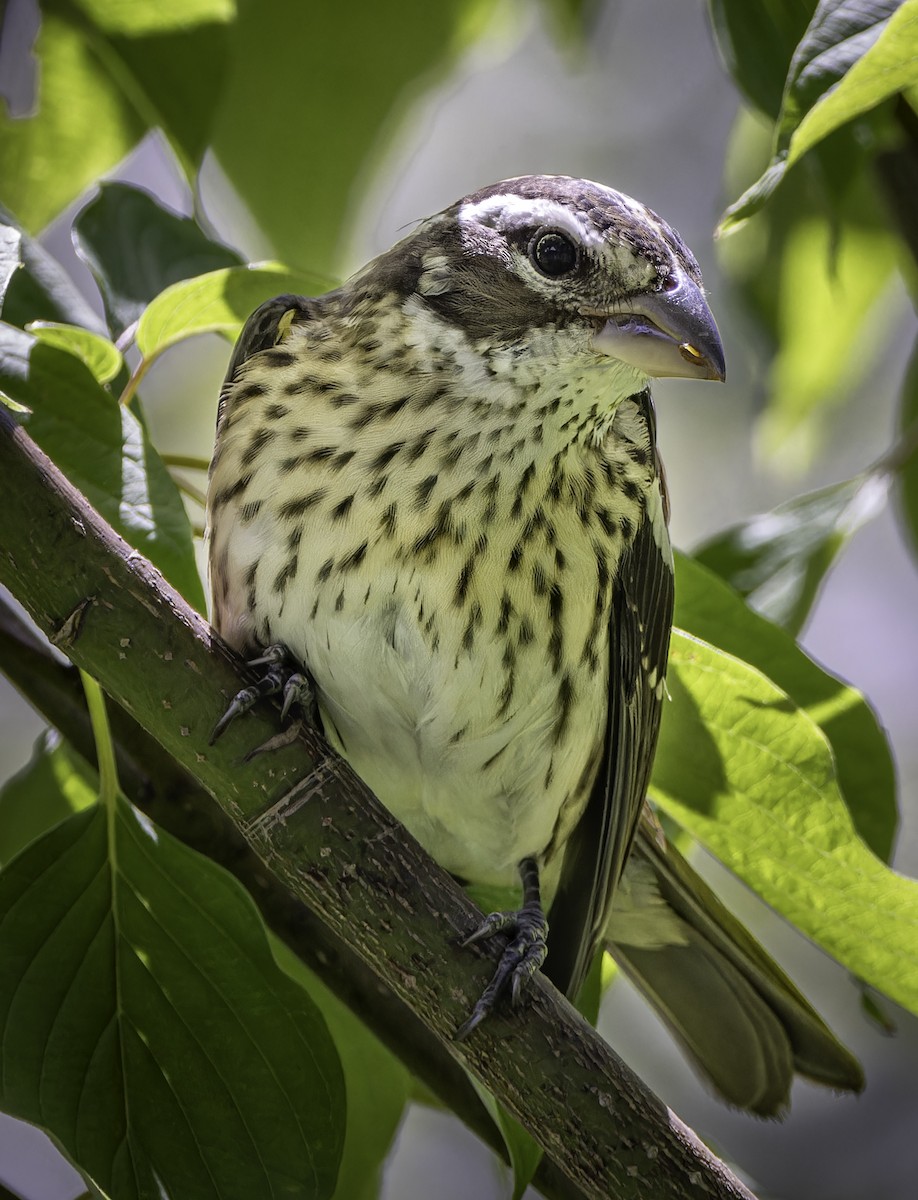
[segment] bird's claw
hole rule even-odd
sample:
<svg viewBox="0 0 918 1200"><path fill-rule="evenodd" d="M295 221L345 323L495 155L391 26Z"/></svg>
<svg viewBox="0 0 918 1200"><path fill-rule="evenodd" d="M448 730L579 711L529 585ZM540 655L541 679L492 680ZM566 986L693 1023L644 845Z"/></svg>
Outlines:
<svg viewBox="0 0 918 1200"><path fill-rule="evenodd" d="M210 745L214 744L237 716L249 711L258 700L282 693L283 699L281 714L282 721L286 720L293 703L298 704L308 719L312 721L315 705L315 691L310 677L293 666L286 648L279 643L265 648L260 656L247 661L250 667L268 666L266 672L257 682L242 689L235 695L224 713L214 727L209 740Z"/></svg>
<svg viewBox="0 0 918 1200"><path fill-rule="evenodd" d="M548 924L540 905L525 905L517 911L491 913L461 944L465 946L501 932L513 931L514 935L505 947L493 977L475 1004L469 1017L456 1031L455 1040L463 1040L488 1016L509 984L511 991L511 1003L516 1006L529 979L539 970L547 955Z"/></svg>

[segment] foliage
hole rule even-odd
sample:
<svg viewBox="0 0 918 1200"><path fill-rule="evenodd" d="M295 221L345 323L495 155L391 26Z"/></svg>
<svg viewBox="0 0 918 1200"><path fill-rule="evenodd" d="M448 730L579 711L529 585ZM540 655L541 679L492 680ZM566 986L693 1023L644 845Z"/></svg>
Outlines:
<svg viewBox="0 0 918 1200"><path fill-rule="evenodd" d="M200 609L205 604L181 482L146 430L142 394L146 373L172 348L206 331L232 339L257 303L282 291L321 291L349 218L345 199L355 178L371 172L384 129L395 124L406 100L480 35L497 0L361 7L362 37L344 39L335 7L233 0L45 0L37 46L41 82L34 116L0 116L0 299L0 387L38 443L120 533ZM4 1053L2 1107L45 1127L96 1188L129 1195L332 1195L344 1144L338 1196L371 1196L408 1093L406 1074L296 963L278 969L252 905L233 879L154 828L105 780L102 787L67 745L45 739L28 767L0 793L0 1011L12 1053ZM918 547L917 355L903 390L902 441L858 475L728 529L679 565L679 605L668 709L651 792L661 808L854 974L918 1013L918 888L885 867L896 829L894 773L887 742L863 696L809 660L795 643L827 573L853 533L894 493ZM914 228L895 229L877 200L877 164L916 156L918 0L711 0L712 26L735 85L771 127L770 162L724 215L725 257L739 291L775 349L772 390L763 425L766 445L817 454L826 412L847 393L851 348L870 327L870 306L902 268L902 242L917 244ZM142 191L111 181L84 197L152 129L165 136L193 193L209 149L284 263L252 265L211 236L203 219L179 217ZM73 240L99 286L106 316L103 326L33 236L80 198ZM550 18L560 32L588 38L588 5L554 1ZM358 1062L370 1056L384 1084L368 1104ZM520 1191L534 1157L509 1131ZM796 310L802 276L817 300ZM333 92L333 111L311 100ZM346 1135L342 1077L350 1089ZM309 144L309 174L298 155Z"/></svg>

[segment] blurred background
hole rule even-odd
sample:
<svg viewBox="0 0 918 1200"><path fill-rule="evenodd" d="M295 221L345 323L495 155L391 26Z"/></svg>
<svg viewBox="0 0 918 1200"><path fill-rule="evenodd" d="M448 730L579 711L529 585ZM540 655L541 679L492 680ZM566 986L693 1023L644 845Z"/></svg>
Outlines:
<svg viewBox="0 0 918 1200"><path fill-rule="evenodd" d="M595 6L578 35L571 6L519 2L406 6L430 26L420 71L387 30L386 5L349 4L347 23L325 6L272 2L246 28L261 72L270 60L272 89L263 76L234 72L204 161L198 198L191 197L164 137L151 133L109 176L142 185L179 212L201 212L217 235L252 260L273 257L339 279L391 244L411 224L481 185L512 175L544 171L592 178L639 197L679 229L699 260L727 352L728 383L719 389L669 380L656 387L660 443L672 494L674 541L687 550L726 525L805 490L850 477L882 455L895 440L899 389L917 326L906 292L895 272L879 279L869 312L856 322L835 376L831 419L783 429L765 412L782 377L769 333L748 302L749 272L789 270L787 262L763 259L756 225L716 244L712 234L722 211L767 162L768 126L747 112L719 57L701 0L608 0ZM918 1176L918 1022L886 1004L899 1033L887 1038L862 1013L859 994L844 971L799 937L716 864L698 854L699 866L863 1061L868 1083L861 1098L840 1098L798 1082L789 1118L777 1125L728 1111L702 1089L666 1033L625 982L616 982L602 1009L600 1031L651 1087L764 1197L805 1200L912 1200ZM801 638L808 653L867 694L891 740L899 776L902 816L894 863L902 873L918 875L918 704L918 578L892 507L854 535L829 577ZM461 1200L510 1194L492 1155L447 1114L413 1105L386 1168L381 1195L387 1200ZM218 390L230 348L210 335L179 347L162 360L143 387L152 437L161 451L206 457L210 451ZM83 1186L41 1135L5 1118L0 1125L0 1179L30 1200L71 1200ZM40 19L34 0L9 0L0 47L0 88L14 116L29 111L37 82L32 46ZM0 778L26 763L43 723L0 678ZM41 241L69 270L91 304L102 311L94 283L71 247L73 206L44 232ZM356 135L331 146L322 135L334 112L350 110ZM260 180L242 195L233 156L264 162ZM251 214L266 207L258 189L274 189L271 227ZM255 44L265 39L274 47L267 60ZM788 303L784 320L807 320ZM277 169L278 160L293 160L297 170Z"/></svg>

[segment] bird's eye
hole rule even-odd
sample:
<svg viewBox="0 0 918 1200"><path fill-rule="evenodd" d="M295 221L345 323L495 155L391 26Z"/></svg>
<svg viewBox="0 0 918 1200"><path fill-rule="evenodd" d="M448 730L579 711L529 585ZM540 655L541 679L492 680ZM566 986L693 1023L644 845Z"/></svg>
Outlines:
<svg viewBox="0 0 918 1200"><path fill-rule="evenodd" d="M540 272L548 277L559 277L570 273L578 264L578 251L576 245L566 236L557 232L547 232L536 236L530 248L530 257Z"/></svg>

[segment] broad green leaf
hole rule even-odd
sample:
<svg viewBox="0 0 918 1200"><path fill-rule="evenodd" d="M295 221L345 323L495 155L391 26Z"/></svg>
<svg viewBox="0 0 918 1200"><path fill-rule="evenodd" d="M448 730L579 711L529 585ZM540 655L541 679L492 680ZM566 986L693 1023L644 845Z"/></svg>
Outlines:
<svg viewBox="0 0 918 1200"><path fill-rule="evenodd" d="M221 268L242 265L242 258L232 249L212 240L195 221L171 211L144 190L117 182L102 182L97 196L76 215L72 235L76 251L93 273L102 295L110 328L116 337L140 317L145 307L169 285Z"/></svg>
<svg viewBox="0 0 918 1200"><path fill-rule="evenodd" d="M872 109L888 97L918 83L918 0L822 0L791 62L776 130L773 160L762 177L726 212L719 228L724 233L753 214L775 190L786 171L829 134Z"/></svg>
<svg viewBox="0 0 918 1200"><path fill-rule="evenodd" d="M831 408L840 405L865 377L887 344L886 327L888 287L898 263L899 246L886 229L852 224L846 225L835 235L825 220L813 218L799 222L788 232L779 269L778 353L772 364L769 382L769 401L758 431L764 450L788 475L805 467L822 438L823 427Z"/></svg>
<svg viewBox="0 0 918 1200"><path fill-rule="evenodd" d="M650 794L663 808L787 919L859 977L912 1011L918 1013L918 884L889 870L857 836L838 788L831 750L821 730L787 695L753 667L677 631L673 639L668 680L672 701L666 708Z"/></svg>
<svg viewBox="0 0 918 1200"><path fill-rule="evenodd" d="M913 554L918 556L918 340L916 340L905 377L900 402L900 427L902 434L902 460L896 463L898 486L897 490L899 507L905 527L910 536Z"/></svg>
<svg viewBox="0 0 918 1200"><path fill-rule="evenodd" d="M107 64L115 79L125 78L125 94L134 99L139 114L149 127L163 130L192 188L195 184L197 170L210 143L213 124L219 110L224 83L229 40L228 27L222 22L211 22L169 32L139 37L98 35L100 57Z"/></svg>
<svg viewBox="0 0 918 1200"><path fill-rule="evenodd" d="M0 873L0 1027L4 1043L0 1099L5 1110L46 1129L106 1194L125 1200L162 1196L217 1200L253 1195L268 1200L330 1197L334 1190L344 1119L344 1091L338 1061L323 1020L307 996L277 968L252 902L233 878L156 828L120 798L110 809L98 805L70 818L27 848Z"/></svg>
<svg viewBox="0 0 918 1200"><path fill-rule="evenodd" d="M219 270L173 285L156 297L144 312L137 327L136 342L145 360L153 359L171 346L189 337L208 332L217 332L232 339L237 336L244 322L259 304L277 295L288 292L307 295L326 290L314 277L289 271L280 264L270 263L249 267L236 267Z"/></svg>
<svg viewBox="0 0 918 1200"><path fill-rule="evenodd" d="M400 118L426 87L441 85L453 58L478 32L497 6L493 0L403 0L397 5L355 0L347 8L347 22L342 25L342 7L332 4L292 4L287 0L240 0L238 18L232 29L231 65L214 129L213 146L219 165L282 261L330 276L339 273L343 237L349 230L354 205L363 199L370 173L379 162L385 137L397 132Z"/></svg>
<svg viewBox="0 0 918 1200"><path fill-rule="evenodd" d="M31 411L25 423L30 435L115 529L155 564L192 605L204 612L204 596L195 560L191 528L178 490L135 415L102 388L79 358L10 327L0 325L0 386Z"/></svg>
<svg viewBox="0 0 918 1200"><path fill-rule="evenodd" d="M401 1122L411 1087L412 1080L406 1069L324 984L278 939L272 937L271 942L275 957L282 969L304 988L323 1016L340 1057L348 1101L344 1147L334 1200L375 1200L379 1193L381 1172Z"/></svg>
<svg viewBox="0 0 918 1200"><path fill-rule="evenodd" d="M109 0L44 0L44 8L72 18L95 57L99 76L107 76L145 127L163 130L191 183L208 144L212 120L221 95L228 42L227 19L233 12L231 5L195 2L184 15L176 0L161 7L151 1L114 3Z"/></svg>
<svg viewBox="0 0 918 1200"><path fill-rule="evenodd" d="M806 29L815 9L815 0L709 0L710 15L719 50L735 83L755 107L774 119L778 118L788 69L795 50Z"/></svg>
<svg viewBox="0 0 918 1200"><path fill-rule="evenodd" d="M871 470L845 481L793 498L767 513L758 514L726 529L695 549L693 557L729 583L755 609L796 637L806 622L828 570L855 532L884 510L891 480L885 471Z"/></svg>
<svg viewBox="0 0 918 1200"><path fill-rule="evenodd" d="M0 225L0 310L2 310L3 302L10 280L14 273L21 267L21 233L16 229L6 225Z"/></svg>
<svg viewBox="0 0 918 1200"><path fill-rule="evenodd" d="M23 328L31 321L38 320L56 321L83 327L99 333L105 333L105 325L84 298L60 263L43 248L40 243L26 234L8 211L0 204L0 223L11 225L19 230L22 267L12 277L3 302L2 313L4 323Z"/></svg>
<svg viewBox="0 0 918 1200"><path fill-rule="evenodd" d="M100 68L96 54L82 31L65 14L44 9L36 49L40 64L37 115L16 120L0 112L0 201L14 212L27 230L34 233L48 224L94 180L121 160L143 135L146 127L126 100L118 84Z"/></svg>
<svg viewBox="0 0 918 1200"><path fill-rule="evenodd" d="M80 359L89 369L99 384L104 385L112 381L122 369L123 361L120 351L109 339L77 326L53 322L36 321L29 324L27 331L44 344L62 349Z"/></svg>
<svg viewBox="0 0 918 1200"><path fill-rule="evenodd" d="M5 783L0 791L0 865L7 862L32 841L67 817L92 805L96 801L97 786L87 766L54 731L46 731L36 742L29 763Z"/></svg>
<svg viewBox="0 0 918 1200"><path fill-rule="evenodd" d="M821 730L832 746L840 789L859 834L877 855L886 860L890 855L898 821L893 763L887 740L864 696L823 669L805 655L790 635L750 609L730 587L702 565L683 555L677 555L676 625L764 672Z"/></svg>
<svg viewBox="0 0 918 1200"><path fill-rule="evenodd" d="M124 34L134 36L171 32L204 23L231 21L235 14L235 0L71 0L75 5L102 30L112 34Z"/></svg>

